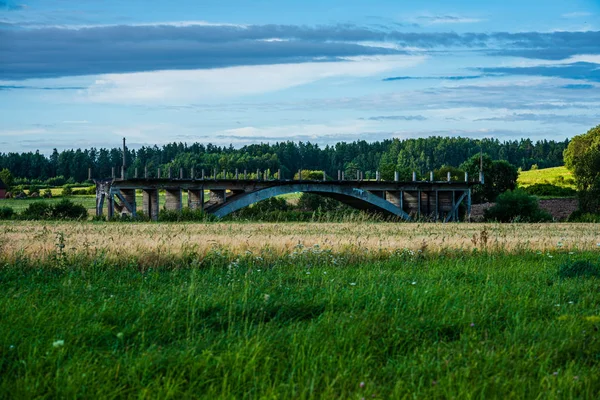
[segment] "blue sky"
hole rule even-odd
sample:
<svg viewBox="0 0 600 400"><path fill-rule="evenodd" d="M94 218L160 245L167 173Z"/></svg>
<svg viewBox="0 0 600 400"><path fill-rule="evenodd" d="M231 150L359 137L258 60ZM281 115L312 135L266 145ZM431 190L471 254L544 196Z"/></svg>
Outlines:
<svg viewBox="0 0 600 400"><path fill-rule="evenodd" d="M600 123L600 0L546 1L384 1L330 0L291 2L264 0L177 1L129 0L0 0L0 152L38 150L47 154L54 148L115 147L124 135L132 147L178 141L240 145L258 142L298 140L329 144L341 141L440 136L551 139L561 140L579 134Z"/></svg>

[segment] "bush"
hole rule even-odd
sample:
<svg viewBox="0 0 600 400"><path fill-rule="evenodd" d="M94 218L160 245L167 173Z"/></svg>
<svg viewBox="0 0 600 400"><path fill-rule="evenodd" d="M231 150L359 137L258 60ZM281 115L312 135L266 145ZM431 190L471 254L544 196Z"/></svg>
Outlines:
<svg viewBox="0 0 600 400"><path fill-rule="evenodd" d="M560 266L559 271L559 276L562 278L590 277L594 276L596 277L600 276L600 268L595 264L589 261L578 261L566 263Z"/></svg>
<svg viewBox="0 0 600 400"><path fill-rule="evenodd" d="M48 178L50 179L46 180L46 184L53 187L57 187L62 186L66 183L66 178L65 180L64 176L56 176L58 177Z"/></svg>
<svg viewBox="0 0 600 400"><path fill-rule="evenodd" d="M544 222L553 220L552 216L545 210L540 209L538 201L535 197L530 195L524 191L519 189L512 191L508 191L499 195L496 203L497 204L485 211L484 219L488 221L507 222Z"/></svg>
<svg viewBox="0 0 600 400"><path fill-rule="evenodd" d="M72 203L69 199L64 199L61 201L53 205L45 202L46 201L37 201L32 203L20 214L20 218L26 220L80 220L87 219L88 215L87 210L81 205Z"/></svg>
<svg viewBox="0 0 600 400"><path fill-rule="evenodd" d="M20 215L21 219L30 220L43 220L50 219L52 215L52 205L49 204L43 201L35 201L28 206Z"/></svg>
<svg viewBox="0 0 600 400"><path fill-rule="evenodd" d="M9 207L0 207L0 220L5 220L12 219L14 215L15 214L13 209Z"/></svg>
<svg viewBox="0 0 600 400"><path fill-rule="evenodd" d="M298 209L305 211L312 211L310 212L318 211L325 212L332 211L349 210L350 208L344 204L336 200L316 194L310 193L302 193L302 194L298 202Z"/></svg>
<svg viewBox="0 0 600 400"><path fill-rule="evenodd" d="M67 199L63 199L52 207L51 214L51 219L68 220L83 220L87 219L88 215L87 209L82 205L74 203Z"/></svg>
<svg viewBox="0 0 600 400"><path fill-rule="evenodd" d="M63 196L69 196L73 195L73 191L72 191L71 187L67 186L63 188L62 193Z"/></svg>
<svg viewBox="0 0 600 400"><path fill-rule="evenodd" d="M568 197L574 197L578 194L575 189L557 186L552 184L538 183L522 189L526 192L531 195L540 196L545 196Z"/></svg>
<svg viewBox="0 0 600 400"><path fill-rule="evenodd" d="M569 216L568 221L569 222L592 223L599 223L600 221L600 216L599 214L589 213L583 211L579 209L574 212Z"/></svg>

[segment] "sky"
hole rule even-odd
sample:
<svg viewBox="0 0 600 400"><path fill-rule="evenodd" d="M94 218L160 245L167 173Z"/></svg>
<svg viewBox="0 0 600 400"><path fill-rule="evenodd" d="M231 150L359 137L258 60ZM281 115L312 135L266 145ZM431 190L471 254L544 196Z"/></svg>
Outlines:
<svg viewBox="0 0 600 400"><path fill-rule="evenodd" d="M296 1L252 0L127 0L0 0L0 153L37 151L48 154L54 149L117 147L125 136L130 147L179 142L241 146L252 143L286 141L308 141L322 145L345 141L442 136L507 139L562 140L581 134L600 123L600 0L409 1L393 0L310 0Z"/></svg>

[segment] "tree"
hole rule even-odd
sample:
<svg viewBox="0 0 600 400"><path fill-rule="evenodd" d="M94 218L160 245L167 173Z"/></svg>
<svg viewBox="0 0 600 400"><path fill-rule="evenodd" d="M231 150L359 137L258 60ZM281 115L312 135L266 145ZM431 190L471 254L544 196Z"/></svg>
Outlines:
<svg viewBox="0 0 600 400"><path fill-rule="evenodd" d="M476 202L493 202L501 193L515 189L518 177L518 168L506 161L500 160L493 161L490 156L484 154L483 156L475 155L462 164L461 169L469 173L471 179L478 178L481 166L483 166L484 184L473 189L473 200Z"/></svg>
<svg viewBox="0 0 600 400"><path fill-rule="evenodd" d="M575 136L571 141L564 153L565 166L573 173L579 193L579 206L581 211L591 213L596 213L600 212L600 124L594 128L590 129L586 134Z"/></svg>
<svg viewBox="0 0 600 400"><path fill-rule="evenodd" d="M0 179L9 189L13 186L14 182L14 178L10 171L5 168L0 171Z"/></svg>

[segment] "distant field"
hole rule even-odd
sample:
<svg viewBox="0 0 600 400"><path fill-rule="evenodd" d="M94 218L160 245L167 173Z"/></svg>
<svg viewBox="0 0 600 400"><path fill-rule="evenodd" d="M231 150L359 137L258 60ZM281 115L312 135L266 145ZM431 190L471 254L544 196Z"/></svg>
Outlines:
<svg viewBox="0 0 600 400"><path fill-rule="evenodd" d="M527 187L536 184L551 184L562 187L575 189L575 182L572 174L565 166L559 167L535 170L524 171L519 174L518 183L519 187Z"/></svg>

